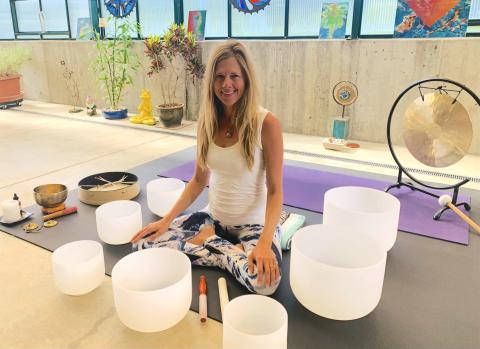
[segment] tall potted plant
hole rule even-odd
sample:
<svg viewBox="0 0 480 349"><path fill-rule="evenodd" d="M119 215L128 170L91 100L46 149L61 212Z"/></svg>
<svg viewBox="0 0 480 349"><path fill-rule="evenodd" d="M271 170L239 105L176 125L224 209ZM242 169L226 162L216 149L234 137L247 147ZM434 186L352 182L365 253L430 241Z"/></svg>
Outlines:
<svg viewBox="0 0 480 349"><path fill-rule="evenodd" d="M108 105L102 112L104 117L108 119L122 119L127 117L127 108L120 105L124 88L133 83L133 75L140 65L138 58L132 50L133 43L132 36L139 30L139 26L128 21L114 17L114 31L112 39L103 39L98 31L94 33L95 46L97 50L97 56L92 62L93 69L96 73L104 93L105 100Z"/></svg>
<svg viewBox="0 0 480 349"><path fill-rule="evenodd" d="M144 41L145 47L145 54L150 60L150 67L148 73L149 77L165 69L167 74L166 78L160 80L160 90L162 99L162 103L156 107L158 111L159 118L166 127L170 127L180 125L183 117L183 103L178 102L176 95L178 83L185 70L195 84L195 79L202 79L206 68L201 62L201 56L199 46L193 34L186 31L183 25L172 24L164 34L162 39L158 36L150 36Z"/></svg>
<svg viewBox="0 0 480 349"><path fill-rule="evenodd" d="M0 51L0 108L5 109L9 106L14 105L18 106L23 99L23 93L20 89L20 80L21 76L19 73L21 67L30 57L31 53L29 49L19 46L13 46L15 47L3 48Z"/></svg>

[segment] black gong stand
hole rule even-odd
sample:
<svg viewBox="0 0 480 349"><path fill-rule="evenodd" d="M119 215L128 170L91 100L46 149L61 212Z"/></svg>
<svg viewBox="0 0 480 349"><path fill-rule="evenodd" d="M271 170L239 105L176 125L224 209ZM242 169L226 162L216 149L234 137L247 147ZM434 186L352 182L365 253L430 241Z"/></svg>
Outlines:
<svg viewBox="0 0 480 349"><path fill-rule="evenodd" d="M457 203L458 193L461 186L470 181L470 179L466 178L456 184L448 186L436 186L427 184L414 177L405 167L403 167L394 150L391 139L391 125L392 119L396 106L404 95L413 88L418 87L421 98L424 98L422 90L434 90L440 93L457 93L453 102L454 104L462 91L466 91L476 102L480 106L480 100L476 94L464 85L448 79L434 78L416 82L404 90L397 98L391 108L388 119L387 128L387 138L390 151L394 159L398 166L399 170L397 178L397 183L389 186L385 191L387 192L393 188L399 188L403 186L409 187L410 189L419 191L423 193L438 199L440 195L434 193L416 186L411 182L407 182L403 181L403 173L414 182L424 187L436 190L453 190L452 200L452 204L458 207L463 206L469 212L471 208L469 204L465 202ZM433 215L433 220L439 220L442 214L449 208L447 206L442 208ZM457 86L460 90L447 89L442 83L448 83ZM438 87L425 87L421 84L437 82L438 83Z"/></svg>

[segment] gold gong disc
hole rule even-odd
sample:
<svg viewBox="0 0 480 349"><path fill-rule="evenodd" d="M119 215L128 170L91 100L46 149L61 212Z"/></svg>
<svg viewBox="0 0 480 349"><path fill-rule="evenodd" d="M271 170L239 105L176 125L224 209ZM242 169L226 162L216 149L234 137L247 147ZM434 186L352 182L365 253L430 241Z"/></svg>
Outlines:
<svg viewBox="0 0 480 349"><path fill-rule="evenodd" d="M422 163L432 167L447 167L457 162L464 157L470 146L473 135L472 124L467 111L459 101L446 94L437 92L424 94L424 101L420 96L409 106L405 113L403 124L403 139L408 150L416 159Z"/></svg>

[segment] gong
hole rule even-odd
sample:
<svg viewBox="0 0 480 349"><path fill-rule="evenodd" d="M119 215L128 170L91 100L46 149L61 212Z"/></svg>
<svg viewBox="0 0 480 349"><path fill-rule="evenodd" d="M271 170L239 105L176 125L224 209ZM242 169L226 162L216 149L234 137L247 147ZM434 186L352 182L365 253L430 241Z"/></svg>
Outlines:
<svg viewBox="0 0 480 349"><path fill-rule="evenodd" d="M473 136L472 124L467 111L461 103L446 93L436 92L432 93L428 93L417 98L411 103L404 114L402 135L405 144L409 151L417 160L426 165L433 167L447 167L457 162L465 156L471 144Z"/></svg>

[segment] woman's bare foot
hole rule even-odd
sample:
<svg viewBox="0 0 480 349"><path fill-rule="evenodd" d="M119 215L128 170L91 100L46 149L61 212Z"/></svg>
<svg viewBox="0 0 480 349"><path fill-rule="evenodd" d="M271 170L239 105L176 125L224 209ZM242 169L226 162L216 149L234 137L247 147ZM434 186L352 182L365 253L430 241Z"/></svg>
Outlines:
<svg viewBox="0 0 480 349"><path fill-rule="evenodd" d="M192 244L198 245L202 245L204 243L206 239L215 234L215 231L213 226L207 226L200 230L200 231L196 236L186 241Z"/></svg>

